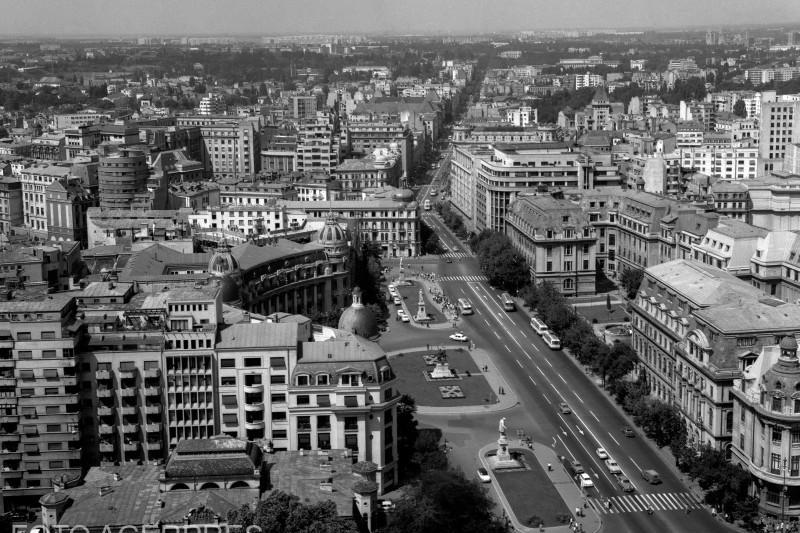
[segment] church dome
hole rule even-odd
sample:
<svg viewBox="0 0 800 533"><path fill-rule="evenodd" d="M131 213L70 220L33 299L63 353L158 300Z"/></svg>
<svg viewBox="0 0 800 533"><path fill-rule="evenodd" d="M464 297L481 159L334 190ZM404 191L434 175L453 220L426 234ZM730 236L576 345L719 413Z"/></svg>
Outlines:
<svg viewBox="0 0 800 533"><path fill-rule="evenodd" d="M328 218L325 223L325 224L318 234L318 242L324 246L339 246L347 244L347 236L345 232L334 218Z"/></svg>
<svg viewBox="0 0 800 533"><path fill-rule="evenodd" d="M339 320L338 329L369 339L375 338L379 335L379 331L377 321L371 310L363 305L361 301L361 291L358 287L354 287L352 297L352 304L344 310Z"/></svg>
<svg viewBox="0 0 800 533"><path fill-rule="evenodd" d="M239 267L238 263L232 254L230 248L227 244L222 244L215 252L209 261L208 270L211 274L218 276L224 276L238 270Z"/></svg>
<svg viewBox="0 0 800 533"><path fill-rule="evenodd" d="M780 348L783 352L783 350L792 350L796 352L798 348L797 340L791 335L787 335L782 338L780 344Z"/></svg>

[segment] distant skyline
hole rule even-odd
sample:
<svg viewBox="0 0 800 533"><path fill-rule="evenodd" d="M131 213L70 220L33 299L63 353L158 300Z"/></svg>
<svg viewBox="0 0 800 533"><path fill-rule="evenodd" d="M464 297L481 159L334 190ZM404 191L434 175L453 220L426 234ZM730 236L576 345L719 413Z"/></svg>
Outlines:
<svg viewBox="0 0 800 533"><path fill-rule="evenodd" d="M779 25L800 25L800 0L442 0L130 0L0 0L0 37L35 36L52 38L81 36L184 35L256 34L263 35L312 33L405 34L455 34L501 32L509 33L523 30L624 28L657 29L662 28L774 24Z"/></svg>

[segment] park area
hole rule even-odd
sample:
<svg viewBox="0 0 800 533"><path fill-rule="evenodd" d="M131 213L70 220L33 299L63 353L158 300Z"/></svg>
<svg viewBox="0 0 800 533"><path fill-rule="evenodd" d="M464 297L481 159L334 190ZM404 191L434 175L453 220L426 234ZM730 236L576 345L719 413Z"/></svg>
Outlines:
<svg viewBox="0 0 800 533"><path fill-rule="evenodd" d="M495 391L493 391L468 352L462 349L446 350L447 361L451 370L455 370L460 379L446 380L427 380L424 372L433 370L433 366L427 363L424 356L437 353L435 348L431 350L421 350L390 356L391 365L398 379L397 389L402 393L412 396L418 405L437 407L485 405L496 403L498 399ZM460 390L460 394L451 394L456 385Z"/></svg>
<svg viewBox="0 0 800 533"><path fill-rule="evenodd" d="M531 451L523 449L513 449L511 454L519 454L528 468L505 471L500 470L492 472L516 519L525 526L532 527L537 527L542 524L546 527L565 525L571 516L570 511Z"/></svg>

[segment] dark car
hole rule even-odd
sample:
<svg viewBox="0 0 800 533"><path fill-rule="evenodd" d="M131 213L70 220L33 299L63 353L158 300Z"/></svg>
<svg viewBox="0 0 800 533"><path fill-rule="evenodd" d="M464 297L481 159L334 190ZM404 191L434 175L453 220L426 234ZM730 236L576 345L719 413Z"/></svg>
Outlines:
<svg viewBox="0 0 800 533"><path fill-rule="evenodd" d="M569 464L570 469L575 473L573 474L578 475L584 473L585 471L581 463L576 460L572 460L569 463Z"/></svg>
<svg viewBox="0 0 800 533"><path fill-rule="evenodd" d="M622 428L622 431L625 436L630 438L635 437L635 432L630 427L626 426Z"/></svg>
<svg viewBox="0 0 800 533"><path fill-rule="evenodd" d="M628 478L624 476L620 475L621 476L617 476L617 482L620 488L625 492L634 492L635 488Z"/></svg>

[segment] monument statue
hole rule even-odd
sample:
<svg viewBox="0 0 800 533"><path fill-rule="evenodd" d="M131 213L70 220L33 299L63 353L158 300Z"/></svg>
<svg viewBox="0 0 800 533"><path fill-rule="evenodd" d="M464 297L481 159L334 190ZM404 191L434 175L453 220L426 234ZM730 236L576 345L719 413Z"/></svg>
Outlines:
<svg viewBox="0 0 800 533"><path fill-rule="evenodd" d="M420 289L418 295L418 303L417 312L414 319L418 322L427 322L429 319L426 310L423 293L423 289Z"/></svg>
<svg viewBox="0 0 800 533"><path fill-rule="evenodd" d="M505 436L507 428L505 423L506 417L502 417L499 422L498 429L498 430L500 434Z"/></svg>

